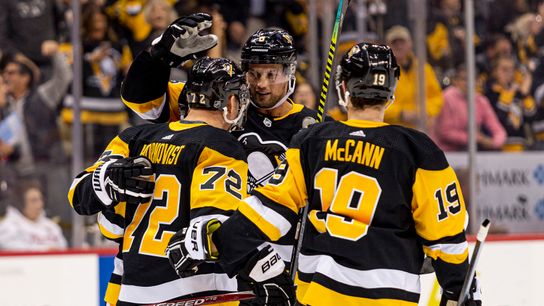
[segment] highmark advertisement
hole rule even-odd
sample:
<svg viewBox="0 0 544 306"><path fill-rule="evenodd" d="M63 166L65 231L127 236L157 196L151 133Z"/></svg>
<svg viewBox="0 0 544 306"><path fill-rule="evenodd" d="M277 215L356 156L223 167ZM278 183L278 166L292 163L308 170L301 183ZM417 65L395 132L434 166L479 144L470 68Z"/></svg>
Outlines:
<svg viewBox="0 0 544 306"><path fill-rule="evenodd" d="M523 153L479 153L476 159L477 185L476 195L477 213L476 219L480 220L487 218L493 221L493 232L514 233L544 232L544 154L540 152L525 152ZM458 153L448 153L447 157L450 164L458 174L465 197L469 206L471 202L468 198L468 155Z"/></svg>

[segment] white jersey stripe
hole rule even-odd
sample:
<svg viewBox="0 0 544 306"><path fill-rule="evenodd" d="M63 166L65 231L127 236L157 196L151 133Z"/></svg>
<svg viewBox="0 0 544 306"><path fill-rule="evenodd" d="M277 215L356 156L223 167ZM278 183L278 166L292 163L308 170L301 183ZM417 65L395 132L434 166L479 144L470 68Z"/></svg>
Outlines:
<svg viewBox="0 0 544 306"><path fill-rule="evenodd" d="M453 255L459 255L464 254L468 247L468 243L466 241L461 243L455 244L437 244L429 246L427 247L433 251L438 250L439 250L443 253Z"/></svg>
<svg viewBox="0 0 544 306"><path fill-rule="evenodd" d="M252 196L245 199L244 201L248 203L250 207L254 209L259 215L269 223L273 225L280 231L280 235L282 236L288 233L291 228L290 222L279 213L263 205L261 201L255 196Z"/></svg>
<svg viewBox="0 0 544 306"><path fill-rule="evenodd" d="M117 257L115 257L114 260L114 265L113 274L119 275L122 276L124 272L123 261L123 260Z"/></svg>
<svg viewBox="0 0 544 306"><path fill-rule="evenodd" d="M206 291L228 291L233 292L237 291L237 282L235 278L230 278L225 274L207 274L203 275L197 275L185 278L177 279L169 282L154 286L138 286L121 284L119 299L120 301L140 304L147 303L156 303L166 301L174 298Z"/></svg>
<svg viewBox="0 0 544 306"><path fill-rule="evenodd" d="M290 262L293 250L293 246L291 245L284 245L272 243L268 243L273 247L273 249L277 251L283 260L287 262Z"/></svg>
<svg viewBox="0 0 544 306"><path fill-rule="evenodd" d="M391 269L358 270L340 265L330 256L326 255L308 255L300 254L298 271L310 274L319 273L346 285L368 289L387 288L391 288L403 290L420 294L420 280L418 274L414 274L399 270Z"/></svg>
<svg viewBox="0 0 544 306"><path fill-rule="evenodd" d="M142 119L149 120L153 120L158 119L163 110L163 109L167 103L166 100L166 94L165 96L164 94L163 99L159 107L158 108L154 108L144 113L140 113L136 112Z"/></svg>
<svg viewBox="0 0 544 306"><path fill-rule="evenodd" d="M109 232L117 236L123 236L124 234L124 229L119 226L115 224L110 222L102 213L103 212L99 212L98 215L97 222L104 228Z"/></svg>
<svg viewBox="0 0 544 306"><path fill-rule="evenodd" d="M221 223L225 222L228 218L230 216L219 214L209 214L207 215L199 216L191 219L191 223L194 223L198 221L208 221L212 219L216 219L220 221Z"/></svg>

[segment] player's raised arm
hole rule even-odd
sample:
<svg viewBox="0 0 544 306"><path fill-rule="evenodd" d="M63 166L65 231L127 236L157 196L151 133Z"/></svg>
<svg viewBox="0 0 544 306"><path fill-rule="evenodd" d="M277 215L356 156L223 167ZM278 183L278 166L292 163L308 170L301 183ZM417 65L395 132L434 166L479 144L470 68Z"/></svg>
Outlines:
<svg viewBox="0 0 544 306"><path fill-rule="evenodd" d="M176 121L181 117L178 104L184 83L169 82L170 68L176 67L190 59L195 59L197 53L208 50L217 44L217 38L213 34L205 35L199 33L212 25L211 15L199 13L175 20L165 31L161 36L154 40L149 48L138 55L132 64L122 86L121 94L124 104L144 119L156 122Z"/></svg>

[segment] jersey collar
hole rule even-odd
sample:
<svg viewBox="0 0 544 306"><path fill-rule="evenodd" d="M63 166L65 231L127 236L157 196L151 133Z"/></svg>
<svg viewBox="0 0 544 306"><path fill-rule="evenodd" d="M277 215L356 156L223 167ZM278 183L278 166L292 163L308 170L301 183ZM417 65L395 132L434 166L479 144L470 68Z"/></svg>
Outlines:
<svg viewBox="0 0 544 306"><path fill-rule="evenodd" d="M206 125L206 123L199 121L192 121L182 120L180 121L172 122L168 125L171 130L176 131L180 131L185 130L196 127Z"/></svg>
<svg viewBox="0 0 544 306"><path fill-rule="evenodd" d="M389 123L364 120L357 120L353 119L351 120L343 121L339 121L343 124L354 127L363 128L372 128L381 127L389 125Z"/></svg>

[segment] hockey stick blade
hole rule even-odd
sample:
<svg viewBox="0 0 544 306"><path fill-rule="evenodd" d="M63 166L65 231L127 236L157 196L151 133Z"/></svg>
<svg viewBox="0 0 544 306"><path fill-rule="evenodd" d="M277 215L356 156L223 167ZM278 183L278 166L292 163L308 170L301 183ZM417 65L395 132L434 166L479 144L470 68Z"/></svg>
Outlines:
<svg viewBox="0 0 544 306"><path fill-rule="evenodd" d="M457 305L460 306L464 305L465 300L469 293L472 283L476 269L476 266L484 243L491 223L489 219L485 219L482 223L478 232L476 244L470 261L468 269L458 301Z"/></svg>
<svg viewBox="0 0 544 306"><path fill-rule="evenodd" d="M147 304L144 306L191 306L210 305L219 303L239 301L251 299L255 298L255 294L251 291L243 291L239 292L229 293L223 294L219 294L207 296L175 300L170 301L151 304Z"/></svg>
<svg viewBox="0 0 544 306"><path fill-rule="evenodd" d="M328 87L331 75L336 52L336 43L341 31L344 17L350 2L350 0L340 0L337 10L335 22L329 48L328 56L320 93L317 114L318 123L323 121L324 109L328 91ZM292 279L294 280L298 266L298 256L301 249L304 231L307 220L308 209L309 205L307 204L299 215L299 220L295 235L295 240L293 252L291 258L291 262L289 272Z"/></svg>

